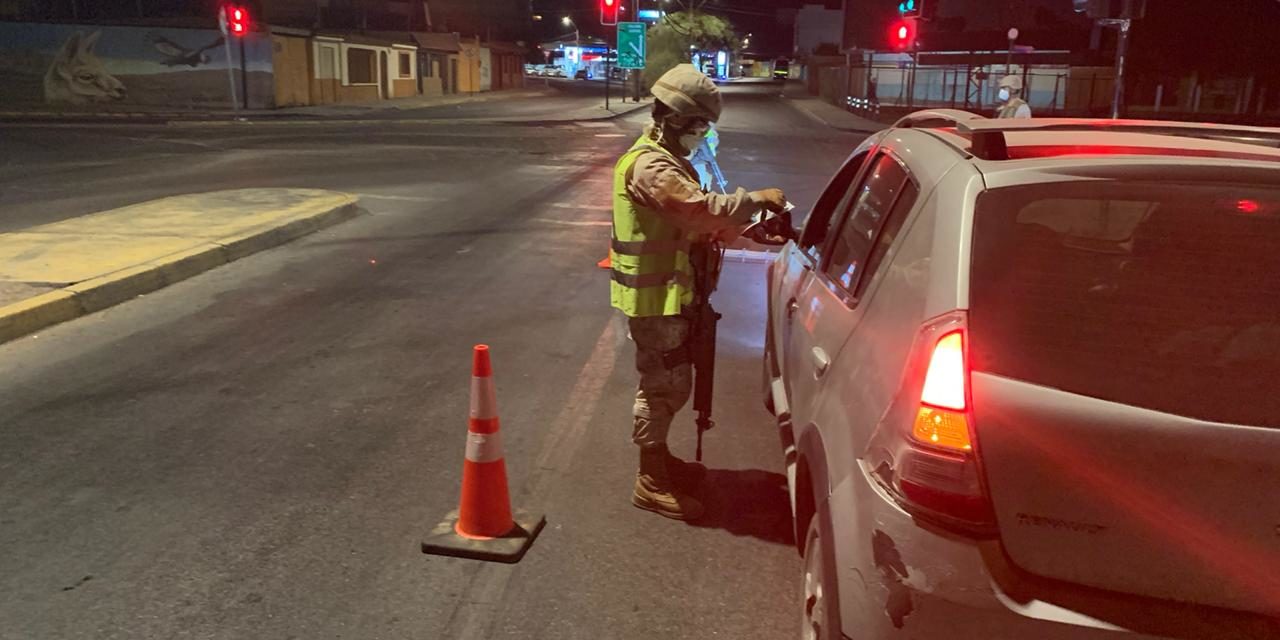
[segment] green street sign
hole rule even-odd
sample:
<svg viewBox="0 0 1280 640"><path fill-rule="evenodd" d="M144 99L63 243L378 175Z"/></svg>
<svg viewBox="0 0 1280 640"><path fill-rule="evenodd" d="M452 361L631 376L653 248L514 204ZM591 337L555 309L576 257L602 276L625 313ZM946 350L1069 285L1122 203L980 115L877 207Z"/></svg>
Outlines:
<svg viewBox="0 0 1280 640"><path fill-rule="evenodd" d="M645 65L646 51L646 24L641 22L618 22L617 27L617 67L625 69L643 69Z"/></svg>

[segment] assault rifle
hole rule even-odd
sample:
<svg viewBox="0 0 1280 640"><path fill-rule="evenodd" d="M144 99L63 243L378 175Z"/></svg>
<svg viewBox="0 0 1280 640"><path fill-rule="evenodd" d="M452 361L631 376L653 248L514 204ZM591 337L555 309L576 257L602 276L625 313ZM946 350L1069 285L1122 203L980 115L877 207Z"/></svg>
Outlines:
<svg viewBox="0 0 1280 640"><path fill-rule="evenodd" d="M714 384L716 350L717 324L722 316L711 307L710 298L717 285L723 258L724 246L717 242L703 242L693 245L690 257L695 276L694 301L691 307L693 314L689 342L689 354L694 373L693 407L696 413L697 436L696 461L702 461L702 440L704 432L716 425L711 418Z"/></svg>

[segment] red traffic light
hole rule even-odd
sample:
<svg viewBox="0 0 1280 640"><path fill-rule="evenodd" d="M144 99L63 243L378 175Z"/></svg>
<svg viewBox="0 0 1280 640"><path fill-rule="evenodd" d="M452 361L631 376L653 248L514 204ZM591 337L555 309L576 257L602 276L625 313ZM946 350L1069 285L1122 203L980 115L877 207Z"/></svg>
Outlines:
<svg viewBox="0 0 1280 640"><path fill-rule="evenodd" d="M606 25L616 25L618 22L618 16L619 4L618 0L601 0L600 8L601 24Z"/></svg>
<svg viewBox="0 0 1280 640"><path fill-rule="evenodd" d="M914 21L908 20L900 20L895 22L890 34L890 43L894 49L901 50L905 50L913 47L916 36L916 30Z"/></svg>
<svg viewBox="0 0 1280 640"><path fill-rule="evenodd" d="M250 16L247 7L236 5L225 5L224 12L227 27L227 31L233 35L240 37L246 36L250 29Z"/></svg>

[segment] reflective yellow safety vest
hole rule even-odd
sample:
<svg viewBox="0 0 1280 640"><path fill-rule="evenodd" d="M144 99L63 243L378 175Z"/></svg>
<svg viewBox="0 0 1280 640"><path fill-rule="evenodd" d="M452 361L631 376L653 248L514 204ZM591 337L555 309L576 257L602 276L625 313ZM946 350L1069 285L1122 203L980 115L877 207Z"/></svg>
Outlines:
<svg viewBox="0 0 1280 640"><path fill-rule="evenodd" d="M615 167L613 186L613 232L610 254L612 269L611 304L629 317L666 316L679 315L683 306L692 304L694 275L688 254L695 234L685 232L667 222L652 209L633 202L626 190L627 176L640 154L650 150L660 152L682 164L676 156L642 135L628 152L621 157Z"/></svg>

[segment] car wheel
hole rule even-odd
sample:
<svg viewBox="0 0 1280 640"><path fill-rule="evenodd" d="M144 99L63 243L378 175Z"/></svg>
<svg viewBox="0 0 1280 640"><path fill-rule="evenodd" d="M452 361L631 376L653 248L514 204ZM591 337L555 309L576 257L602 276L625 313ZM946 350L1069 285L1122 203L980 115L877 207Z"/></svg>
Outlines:
<svg viewBox="0 0 1280 640"><path fill-rule="evenodd" d="M828 595L826 570L822 550L823 541L819 528L818 517L811 517L804 548L802 583L802 622L801 637L805 640L825 640L836 637L836 629L829 628L830 618Z"/></svg>

